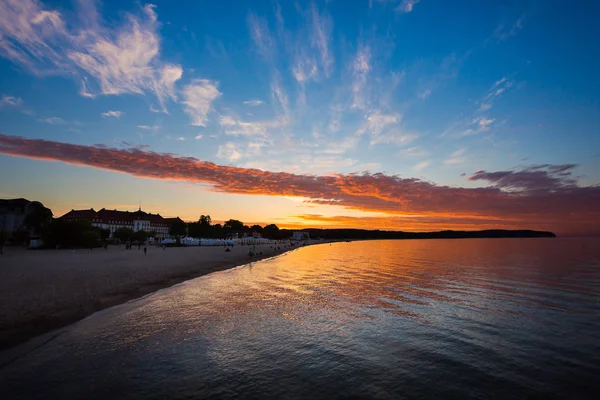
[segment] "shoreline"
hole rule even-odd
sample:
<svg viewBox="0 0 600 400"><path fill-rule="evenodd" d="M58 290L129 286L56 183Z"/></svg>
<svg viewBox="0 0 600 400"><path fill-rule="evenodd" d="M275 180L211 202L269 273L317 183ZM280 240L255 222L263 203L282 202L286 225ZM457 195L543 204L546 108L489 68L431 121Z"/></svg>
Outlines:
<svg viewBox="0 0 600 400"><path fill-rule="evenodd" d="M0 351L6 351L37 337L81 320L99 311L140 298L155 292L198 277L279 256L293 250L322 242L310 242L305 245L267 244L256 245L255 255L250 258L248 254L252 246L234 246L229 253L220 246L171 247L165 250L149 246L147 255L138 249L126 250L120 246L109 247L109 250L97 249L92 251L83 249L69 250L29 250L19 249L3 255L0 271L0 292L4 294L0 300Z"/></svg>

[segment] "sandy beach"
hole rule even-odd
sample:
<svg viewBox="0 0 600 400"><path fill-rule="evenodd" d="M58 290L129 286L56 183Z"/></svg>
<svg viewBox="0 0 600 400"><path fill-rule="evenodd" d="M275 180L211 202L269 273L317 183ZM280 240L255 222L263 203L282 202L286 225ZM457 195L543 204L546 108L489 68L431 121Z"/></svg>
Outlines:
<svg viewBox="0 0 600 400"><path fill-rule="evenodd" d="M251 258L248 254L252 246L234 246L229 253L222 247L181 247L166 248L148 247L147 255L136 247L128 251L122 246L113 246L105 249L83 250L43 250L7 249L0 257L0 349L11 347L32 337L74 322L102 309L127 301L192 278L277 255L290 250L289 245L280 245L280 250L275 249L275 245L264 244L255 246L255 256Z"/></svg>

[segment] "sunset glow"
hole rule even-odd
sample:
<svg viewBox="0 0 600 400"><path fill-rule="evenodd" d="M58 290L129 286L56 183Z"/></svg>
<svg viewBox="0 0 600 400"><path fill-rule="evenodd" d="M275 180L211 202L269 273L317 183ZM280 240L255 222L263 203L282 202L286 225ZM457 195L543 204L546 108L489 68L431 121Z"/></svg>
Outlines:
<svg viewBox="0 0 600 400"><path fill-rule="evenodd" d="M144 210L196 221L200 214L210 214L215 222L235 218L247 224L271 224L289 228L315 227L356 228L414 231L496 229L531 229L552 231L564 235L600 235L600 79L600 58L560 43L578 43L582 31L600 34L588 11L557 8L552 3L507 6L504 2L476 3L470 8L450 2L400 2L384 1L303 3L247 2L209 6L203 2L156 2L56 3L30 0L11 0L0 3L0 116L0 198L24 197L42 202L58 216L78 208ZM558 33L554 20L565 18Z"/></svg>

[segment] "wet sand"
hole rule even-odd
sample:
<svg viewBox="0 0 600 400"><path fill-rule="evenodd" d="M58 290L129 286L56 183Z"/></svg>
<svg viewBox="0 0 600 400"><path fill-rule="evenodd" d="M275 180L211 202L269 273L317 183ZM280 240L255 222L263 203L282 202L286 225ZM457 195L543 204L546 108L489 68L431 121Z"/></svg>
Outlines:
<svg viewBox="0 0 600 400"><path fill-rule="evenodd" d="M229 253L222 247L190 247L166 248L148 247L147 255L136 246L131 250L126 250L122 247L113 246L108 249L82 250L44 250L6 249L5 254L0 255L0 349L11 347L33 337L72 323L102 309L116 305L192 278L277 255L290 250L289 246L280 245L280 251L266 244L255 246L255 256L251 258L248 253L253 246L234 246Z"/></svg>

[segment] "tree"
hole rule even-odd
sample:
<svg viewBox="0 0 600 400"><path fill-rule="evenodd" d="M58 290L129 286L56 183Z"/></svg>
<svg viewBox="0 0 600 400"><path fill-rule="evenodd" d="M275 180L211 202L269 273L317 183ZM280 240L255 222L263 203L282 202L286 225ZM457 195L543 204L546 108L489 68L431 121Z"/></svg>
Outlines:
<svg viewBox="0 0 600 400"><path fill-rule="evenodd" d="M278 239L279 237L279 229L276 224L272 224L265 226L263 229L264 236L270 239Z"/></svg>
<svg viewBox="0 0 600 400"><path fill-rule="evenodd" d="M211 231L212 237L217 238L221 238L224 236L223 227L221 224L215 224L214 226L213 224Z"/></svg>
<svg viewBox="0 0 600 400"><path fill-rule="evenodd" d="M178 239L182 236L186 234L187 227L185 223L185 222L178 218L170 224L169 228L169 232L171 236L175 236Z"/></svg>
<svg viewBox="0 0 600 400"><path fill-rule="evenodd" d="M132 241L140 242L144 242L147 240L148 234L147 232L143 230L139 230L139 231L134 232L131 237Z"/></svg>
<svg viewBox="0 0 600 400"><path fill-rule="evenodd" d="M263 235L263 228L259 225L252 225L251 228L252 232L256 232L262 235Z"/></svg>
<svg viewBox="0 0 600 400"><path fill-rule="evenodd" d="M100 235L98 229L92 227L90 221L85 220L73 221L67 221L58 219L54 219L43 227L41 236L46 247L52 247L58 246L65 247L94 247L98 245Z"/></svg>
<svg viewBox="0 0 600 400"><path fill-rule="evenodd" d="M25 226L29 229L33 231L34 234L39 234L41 230L44 225L51 222L53 215L51 210L36 202L29 203L34 209L26 215L24 222Z"/></svg>
<svg viewBox="0 0 600 400"><path fill-rule="evenodd" d="M231 219L227 221L226 221L223 226L225 233L239 233L244 232L244 223L238 220Z"/></svg>
<svg viewBox="0 0 600 400"><path fill-rule="evenodd" d="M107 229L98 228L97 231L98 231L100 240L105 241L110 237L110 229L106 228Z"/></svg>
<svg viewBox="0 0 600 400"><path fill-rule="evenodd" d="M133 229L124 227L114 230L113 237L118 239L122 242L125 242L131 239L134 233Z"/></svg>
<svg viewBox="0 0 600 400"><path fill-rule="evenodd" d="M81 245L85 248L90 248L99 247L100 243L99 241L100 237L98 231L96 230L88 230L84 232L83 233L81 237Z"/></svg>
<svg viewBox="0 0 600 400"><path fill-rule="evenodd" d="M212 221L210 215L201 215L198 222L202 225L209 226L211 225Z"/></svg>

